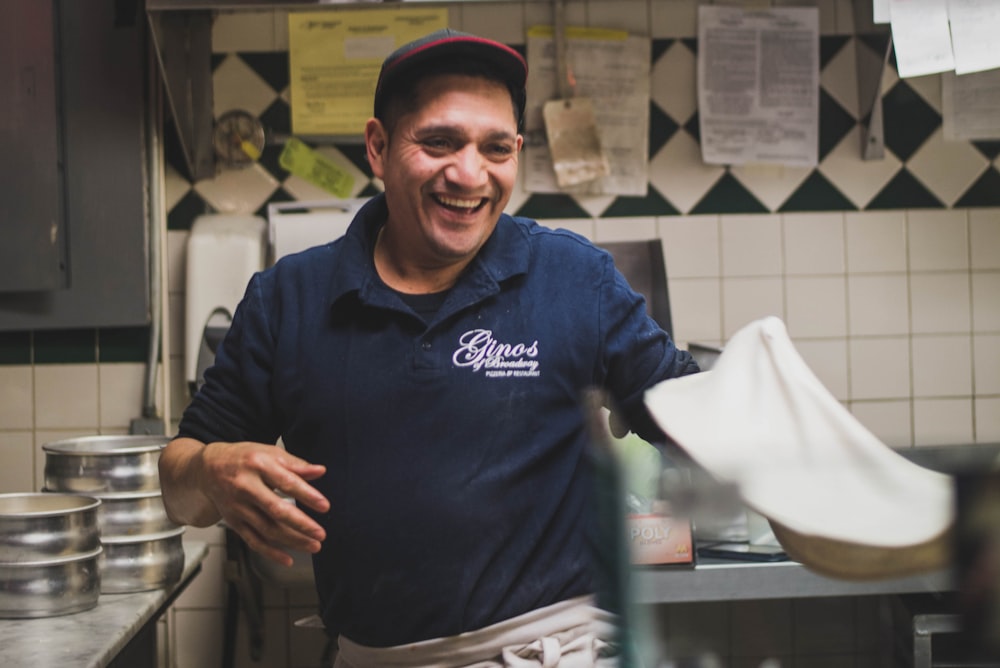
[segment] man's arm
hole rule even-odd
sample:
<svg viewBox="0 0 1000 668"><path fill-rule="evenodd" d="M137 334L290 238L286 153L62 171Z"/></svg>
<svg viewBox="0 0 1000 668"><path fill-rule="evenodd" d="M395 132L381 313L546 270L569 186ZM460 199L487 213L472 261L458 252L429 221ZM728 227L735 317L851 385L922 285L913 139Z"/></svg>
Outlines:
<svg viewBox="0 0 1000 668"><path fill-rule="evenodd" d="M318 552L326 535L321 526L275 490L320 513L329 511L329 502L309 482L325 474L325 467L309 463L274 446L256 443L212 443L207 445L195 439L181 437L173 440L163 449L159 462L160 481L167 514L174 523L207 526L222 520L242 537L250 548L279 563L291 566L293 559L285 550L296 549L312 553Z"/></svg>

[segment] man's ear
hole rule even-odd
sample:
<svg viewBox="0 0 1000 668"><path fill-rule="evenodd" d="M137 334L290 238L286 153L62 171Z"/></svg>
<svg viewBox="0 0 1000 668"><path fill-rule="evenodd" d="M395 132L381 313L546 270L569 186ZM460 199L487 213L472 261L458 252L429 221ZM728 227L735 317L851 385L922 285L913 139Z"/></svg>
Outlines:
<svg viewBox="0 0 1000 668"><path fill-rule="evenodd" d="M365 142L367 159L374 175L379 178L382 178L384 173L384 165L383 163L388 144L388 134L384 125L378 118L372 118L367 121L365 128Z"/></svg>

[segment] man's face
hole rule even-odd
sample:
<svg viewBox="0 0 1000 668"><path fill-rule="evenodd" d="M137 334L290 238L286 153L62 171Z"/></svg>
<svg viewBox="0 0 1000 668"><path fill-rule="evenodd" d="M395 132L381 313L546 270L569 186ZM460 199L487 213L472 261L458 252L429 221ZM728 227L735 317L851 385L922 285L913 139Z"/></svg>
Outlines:
<svg viewBox="0 0 1000 668"><path fill-rule="evenodd" d="M503 84L483 78L460 75L442 75L429 78L422 83L415 108L400 115L389 138L380 122L372 120L365 132L369 158L374 174L384 181L389 214L390 230L412 255L411 260L427 267L448 266L471 259L490 235L510 197L517 173L518 155L524 141L518 133L509 92Z"/></svg>

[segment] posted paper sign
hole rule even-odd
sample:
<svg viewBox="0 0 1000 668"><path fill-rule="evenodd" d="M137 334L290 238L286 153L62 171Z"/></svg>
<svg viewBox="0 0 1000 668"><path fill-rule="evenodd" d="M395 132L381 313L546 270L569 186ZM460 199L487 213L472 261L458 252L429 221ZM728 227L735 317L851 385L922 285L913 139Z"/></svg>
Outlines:
<svg viewBox="0 0 1000 668"><path fill-rule="evenodd" d="M998 43L1000 32L1000 2L996 0L948 0L948 13L956 73L960 75L992 69L1000 68L1000 49Z"/></svg>
<svg viewBox="0 0 1000 668"><path fill-rule="evenodd" d="M946 140L1000 140L1000 69L958 76L953 73L945 73L942 77L942 89L943 133Z"/></svg>
<svg viewBox="0 0 1000 668"><path fill-rule="evenodd" d="M818 163L819 75L819 10L815 7L750 10L731 6L701 5L699 9L698 46L698 102L703 162L711 164L742 164L753 163L811 167Z"/></svg>
<svg viewBox="0 0 1000 668"><path fill-rule="evenodd" d="M898 73L902 78L919 76L953 70L955 66L948 20L947 0L890 0L891 29Z"/></svg>
<svg viewBox="0 0 1000 668"><path fill-rule="evenodd" d="M447 8L394 8L332 12L288 12L290 77L290 100L293 133L309 135L362 135L366 121L372 116L374 92L382 62L396 48L435 30L447 27Z"/></svg>

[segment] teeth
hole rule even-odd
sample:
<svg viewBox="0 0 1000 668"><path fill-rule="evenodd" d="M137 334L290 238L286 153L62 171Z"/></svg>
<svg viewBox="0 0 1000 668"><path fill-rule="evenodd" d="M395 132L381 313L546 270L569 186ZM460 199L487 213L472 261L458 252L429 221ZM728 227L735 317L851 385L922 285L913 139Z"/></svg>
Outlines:
<svg viewBox="0 0 1000 668"><path fill-rule="evenodd" d="M443 197L439 196L437 199L443 204L451 207L472 209L477 207L481 204L481 199L471 199L471 200Z"/></svg>

